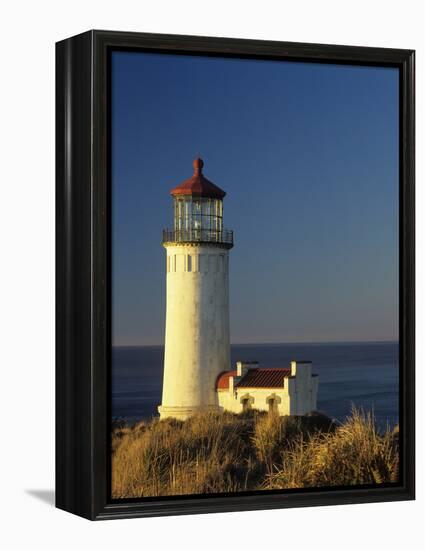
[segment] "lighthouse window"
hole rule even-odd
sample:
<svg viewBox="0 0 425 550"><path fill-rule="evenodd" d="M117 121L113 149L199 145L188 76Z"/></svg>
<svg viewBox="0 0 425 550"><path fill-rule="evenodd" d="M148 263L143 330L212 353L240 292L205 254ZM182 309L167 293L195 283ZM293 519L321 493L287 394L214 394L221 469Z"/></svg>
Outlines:
<svg viewBox="0 0 425 550"><path fill-rule="evenodd" d="M206 267L206 263L205 259L208 259L208 256L206 256L203 254L199 254L198 257L198 271L201 272L205 272L207 271Z"/></svg>
<svg viewBox="0 0 425 550"><path fill-rule="evenodd" d="M185 207L185 228L186 230L190 230L191 228L192 208L191 201L186 201L184 205Z"/></svg>
<svg viewBox="0 0 425 550"><path fill-rule="evenodd" d="M192 271L192 257L191 255L187 255L187 271L190 272Z"/></svg>
<svg viewBox="0 0 425 550"><path fill-rule="evenodd" d="M213 255L209 255L208 258L209 258L208 265L209 271L213 272L211 273L216 273L217 271L217 256Z"/></svg>
<svg viewBox="0 0 425 550"><path fill-rule="evenodd" d="M221 241L223 207L221 199L205 198L207 197L198 198L188 197L183 197L175 198L174 211L174 227L177 240L188 240L217 241Z"/></svg>

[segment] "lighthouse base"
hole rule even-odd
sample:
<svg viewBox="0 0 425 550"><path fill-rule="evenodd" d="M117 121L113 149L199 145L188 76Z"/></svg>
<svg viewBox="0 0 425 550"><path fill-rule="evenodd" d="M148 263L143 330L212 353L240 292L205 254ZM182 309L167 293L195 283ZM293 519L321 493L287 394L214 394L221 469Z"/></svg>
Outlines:
<svg viewBox="0 0 425 550"><path fill-rule="evenodd" d="M220 406L216 405L211 405L209 406L195 406L191 407L187 406L158 406L158 411L160 415L161 420L168 418L173 418L179 420L185 420L194 415L198 413L215 412L219 412L222 410Z"/></svg>

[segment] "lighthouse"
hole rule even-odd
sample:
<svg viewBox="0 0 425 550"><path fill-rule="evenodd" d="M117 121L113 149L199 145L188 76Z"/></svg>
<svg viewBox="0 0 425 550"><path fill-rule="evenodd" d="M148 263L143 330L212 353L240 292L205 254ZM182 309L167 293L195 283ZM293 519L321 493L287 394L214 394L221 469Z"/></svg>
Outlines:
<svg viewBox="0 0 425 550"><path fill-rule="evenodd" d="M197 412L212 410L220 410L216 388L216 382L219 374L230 369L229 300L229 251L233 245L233 232L223 228L223 200L226 193L203 175L203 160L198 158L193 161L194 171L193 176L170 191L173 199L174 222L173 229L163 231L163 245L166 251L166 317L164 370L162 404L158 408L161 419L170 417L183 420Z"/></svg>

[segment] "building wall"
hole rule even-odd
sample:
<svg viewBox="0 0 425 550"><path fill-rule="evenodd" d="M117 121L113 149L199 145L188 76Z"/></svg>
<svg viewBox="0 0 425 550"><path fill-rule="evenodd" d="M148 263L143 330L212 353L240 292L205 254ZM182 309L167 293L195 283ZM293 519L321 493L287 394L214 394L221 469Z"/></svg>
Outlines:
<svg viewBox="0 0 425 550"><path fill-rule="evenodd" d="M225 410L236 413L243 412L243 399L249 399L251 408L262 411L269 411L269 404L268 400L272 398L276 401L277 412L282 416L290 414L290 403L287 388L238 388L234 393L227 390L218 390L219 405Z"/></svg>
<svg viewBox="0 0 425 550"><path fill-rule="evenodd" d="M312 364L293 361L291 364L291 378L288 379L289 392L290 398L290 415L304 415L312 411L317 409L318 376L312 376Z"/></svg>
<svg viewBox="0 0 425 550"><path fill-rule="evenodd" d="M164 362L164 375L162 405L159 409L161 418L171 416L183 419L199 409L212 408L218 409L218 399L215 387L216 378L222 371L230 369L229 304L228 291L228 249L216 245L194 244L165 244L167 255L166 262L167 270L165 355Z"/></svg>

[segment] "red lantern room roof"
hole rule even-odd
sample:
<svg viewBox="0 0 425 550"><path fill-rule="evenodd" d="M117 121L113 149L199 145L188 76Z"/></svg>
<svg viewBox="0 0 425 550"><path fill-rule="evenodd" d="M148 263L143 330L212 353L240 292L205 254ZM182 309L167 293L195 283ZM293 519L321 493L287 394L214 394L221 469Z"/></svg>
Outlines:
<svg viewBox="0 0 425 550"><path fill-rule="evenodd" d="M196 158L193 163L194 169L194 173L192 177L186 180L176 187L172 189L170 193L173 197L185 195L192 196L214 198L222 199L227 193L210 181L203 175L202 170L204 163L202 159Z"/></svg>

